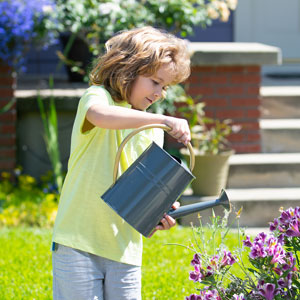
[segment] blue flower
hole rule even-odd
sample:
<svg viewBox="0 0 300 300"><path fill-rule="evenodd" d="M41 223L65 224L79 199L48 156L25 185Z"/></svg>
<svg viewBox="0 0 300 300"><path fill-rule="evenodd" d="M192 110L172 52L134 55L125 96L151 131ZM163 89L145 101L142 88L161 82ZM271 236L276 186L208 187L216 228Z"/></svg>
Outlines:
<svg viewBox="0 0 300 300"><path fill-rule="evenodd" d="M52 30L55 26L50 25L55 23L52 13L55 9L54 0L5 0L0 2L0 9L1 13L0 18L0 60L9 65L15 68L21 68L24 64L24 53L28 50L31 43L46 47L56 42Z"/></svg>

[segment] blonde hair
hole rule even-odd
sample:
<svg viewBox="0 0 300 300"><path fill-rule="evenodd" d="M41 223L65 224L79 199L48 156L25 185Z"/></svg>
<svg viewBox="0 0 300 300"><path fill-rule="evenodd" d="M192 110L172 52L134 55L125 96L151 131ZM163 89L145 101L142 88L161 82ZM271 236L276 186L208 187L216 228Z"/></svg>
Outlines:
<svg viewBox="0 0 300 300"><path fill-rule="evenodd" d="M95 65L90 74L90 84L95 85L103 85L110 93L115 102L128 101L131 94L132 87L135 80L139 75L149 77L155 74L163 64L170 64L173 77L172 85L185 81L190 76L190 58L187 47L185 42L171 34L163 32L160 30L148 26L121 32L106 42L106 54L98 58Z"/></svg>

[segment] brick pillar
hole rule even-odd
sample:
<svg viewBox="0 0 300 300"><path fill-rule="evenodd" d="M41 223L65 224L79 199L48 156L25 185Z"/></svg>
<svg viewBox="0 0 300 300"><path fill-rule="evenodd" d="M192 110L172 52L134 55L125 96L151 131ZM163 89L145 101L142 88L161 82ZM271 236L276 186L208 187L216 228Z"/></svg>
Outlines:
<svg viewBox="0 0 300 300"><path fill-rule="evenodd" d="M260 74L260 66L249 65L243 66L196 66L192 67L192 72L187 85L187 91L193 98L206 103L205 111L207 116L213 118L222 120L227 119L232 119L233 124L238 124L242 126L241 130L237 133L231 135L229 138L232 147L239 153L252 153L261 152L259 122L260 112L259 108L260 104L260 93L259 95L261 77Z"/></svg>
<svg viewBox="0 0 300 300"><path fill-rule="evenodd" d="M16 166L16 109L15 104L6 112L2 113L0 111L0 172L5 171L12 172ZM7 104L14 99L14 92L16 83L15 76L13 69L0 61L0 107L1 109Z"/></svg>
<svg viewBox="0 0 300 300"><path fill-rule="evenodd" d="M232 119L233 123L241 125L242 129L239 133L230 135L231 146L235 149L237 153L256 153L261 151L261 142L259 126L260 110L260 98L261 66L264 65L280 64L281 58L281 53L279 48L257 43L213 43L190 43L189 47L191 54L192 71L190 77L187 81L187 91L193 98L206 103L205 111L209 117L222 119Z"/></svg>

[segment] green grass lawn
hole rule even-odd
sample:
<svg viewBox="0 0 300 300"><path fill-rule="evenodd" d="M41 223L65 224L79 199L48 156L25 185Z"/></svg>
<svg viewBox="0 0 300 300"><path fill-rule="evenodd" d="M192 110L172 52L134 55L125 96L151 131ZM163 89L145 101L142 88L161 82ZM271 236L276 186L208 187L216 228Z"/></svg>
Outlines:
<svg viewBox="0 0 300 300"><path fill-rule="evenodd" d="M50 244L51 238L51 230L46 229L24 228L17 228L11 229L1 228L0 233L0 300L25 299L32 300L52 299L52 273ZM171 300L182 299L195 291L195 284L188 279L190 269L192 270L190 263L193 253L183 247L165 244L172 243L177 243L187 245L192 238L192 233L190 228L183 228L178 226L169 231L158 232L150 239L144 239L143 271L143 300L157 299L161 300L166 299Z"/></svg>
<svg viewBox="0 0 300 300"><path fill-rule="evenodd" d="M31 300L38 299L52 299L52 295L51 254L50 250L51 230L24 228L6 229L0 229L0 300L25 299Z"/></svg>

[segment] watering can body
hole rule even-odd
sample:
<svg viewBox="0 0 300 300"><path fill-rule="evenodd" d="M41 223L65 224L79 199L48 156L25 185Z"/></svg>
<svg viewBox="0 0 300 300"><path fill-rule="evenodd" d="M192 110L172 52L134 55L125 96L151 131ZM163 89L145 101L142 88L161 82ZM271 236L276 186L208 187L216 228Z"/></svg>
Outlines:
<svg viewBox="0 0 300 300"><path fill-rule="evenodd" d="M146 237L148 237L166 213L172 217L177 218L196 212L219 205L229 209L231 205L224 189L217 200L189 205L184 206L174 210L171 209L172 205L181 195L191 181L195 178L191 172L193 169L195 160L193 150L189 142L187 146L190 153L190 167L189 169L178 159L172 156L163 149L153 142L124 173L117 179L118 166L122 150L129 139L140 131L151 128L161 128L167 131L171 128L164 125L158 124L144 126L135 130L124 139L117 152L113 174L113 184L101 197L115 212L140 233Z"/></svg>
<svg viewBox="0 0 300 300"><path fill-rule="evenodd" d="M143 235L147 237L153 230L165 214L171 209L172 205L180 196L188 185L194 178L191 172L180 160L173 157L155 143L153 142L138 158L116 181L102 196L101 198L127 222Z"/></svg>

